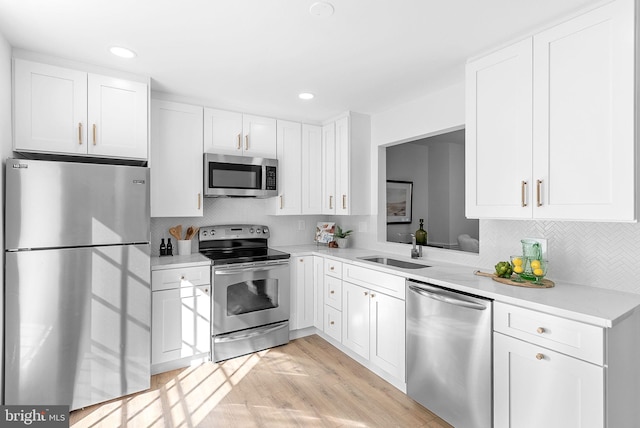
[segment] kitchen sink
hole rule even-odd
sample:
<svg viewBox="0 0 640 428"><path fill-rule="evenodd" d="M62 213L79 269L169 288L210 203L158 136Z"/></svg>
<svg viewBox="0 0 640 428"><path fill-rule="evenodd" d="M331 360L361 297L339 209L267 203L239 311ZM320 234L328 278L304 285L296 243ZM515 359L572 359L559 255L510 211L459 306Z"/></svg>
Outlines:
<svg viewBox="0 0 640 428"><path fill-rule="evenodd" d="M408 269L418 269L430 267L431 266L409 262L381 256L369 256L367 257L358 257L362 260L381 264L391 266Z"/></svg>

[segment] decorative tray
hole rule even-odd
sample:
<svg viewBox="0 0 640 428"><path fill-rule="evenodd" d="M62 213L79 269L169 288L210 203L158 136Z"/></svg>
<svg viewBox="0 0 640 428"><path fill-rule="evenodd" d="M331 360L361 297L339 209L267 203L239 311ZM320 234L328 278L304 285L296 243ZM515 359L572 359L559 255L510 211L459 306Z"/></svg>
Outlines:
<svg viewBox="0 0 640 428"><path fill-rule="evenodd" d="M480 276L491 277L494 281L505 284L510 285L529 288L551 288L555 286L554 282L545 278L541 280L541 284L536 284L529 281L523 280L523 282L518 282L508 278L497 277L495 274L483 272L479 271L474 271L474 274Z"/></svg>

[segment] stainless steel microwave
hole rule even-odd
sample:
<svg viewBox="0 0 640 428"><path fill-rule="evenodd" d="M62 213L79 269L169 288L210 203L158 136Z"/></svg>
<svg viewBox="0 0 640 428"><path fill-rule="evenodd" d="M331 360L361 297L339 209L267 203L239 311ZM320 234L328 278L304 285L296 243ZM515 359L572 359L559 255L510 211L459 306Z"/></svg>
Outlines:
<svg viewBox="0 0 640 428"><path fill-rule="evenodd" d="M277 171L278 161L274 159L204 153L204 197L223 197L228 196L265 198L277 196Z"/></svg>

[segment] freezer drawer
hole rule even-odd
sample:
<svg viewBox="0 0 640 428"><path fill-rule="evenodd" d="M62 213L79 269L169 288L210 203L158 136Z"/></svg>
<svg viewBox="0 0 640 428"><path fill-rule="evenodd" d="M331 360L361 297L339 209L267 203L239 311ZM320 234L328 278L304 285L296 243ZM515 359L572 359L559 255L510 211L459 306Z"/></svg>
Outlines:
<svg viewBox="0 0 640 428"><path fill-rule="evenodd" d="M24 405L28 404L69 405L75 409L150 388L150 333L151 311L149 244L14 252L6 252L5 336L5 405Z"/></svg>

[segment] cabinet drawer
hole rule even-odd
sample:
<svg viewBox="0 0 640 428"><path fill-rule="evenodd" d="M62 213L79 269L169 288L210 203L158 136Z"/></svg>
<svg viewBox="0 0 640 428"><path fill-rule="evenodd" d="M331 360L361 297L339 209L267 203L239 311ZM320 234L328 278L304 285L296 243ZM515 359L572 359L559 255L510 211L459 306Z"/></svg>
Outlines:
<svg viewBox="0 0 640 428"><path fill-rule="evenodd" d="M604 332L603 328L527 309L498 302L494 302L494 330L498 332L572 356L600 365L604 365Z"/></svg>
<svg viewBox="0 0 640 428"><path fill-rule="evenodd" d="M341 278L342 276L342 264L341 262L329 259L325 259L325 272L326 274L337 278Z"/></svg>
<svg viewBox="0 0 640 428"><path fill-rule="evenodd" d="M398 298L405 300L405 279L406 278L378 271L368 268L347 264L345 263L342 268L343 274L343 280Z"/></svg>
<svg viewBox="0 0 640 428"><path fill-rule="evenodd" d="M193 267L181 268L158 270L152 271L152 291L163 290L198 285L205 285L210 284L210 266L197 266Z"/></svg>
<svg viewBox="0 0 640 428"><path fill-rule="evenodd" d="M342 327L341 318L342 316L341 311L337 310L331 306L325 305L325 315L324 332L331 337L341 343L341 333Z"/></svg>
<svg viewBox="0 0 640 428"><path fill-rule="evenodd" d="M329 276L325 276L324 279L325 295L324 293L325 299L324 300L325 304L330 306L338 310L342 310L342 280Z"/></svg>

